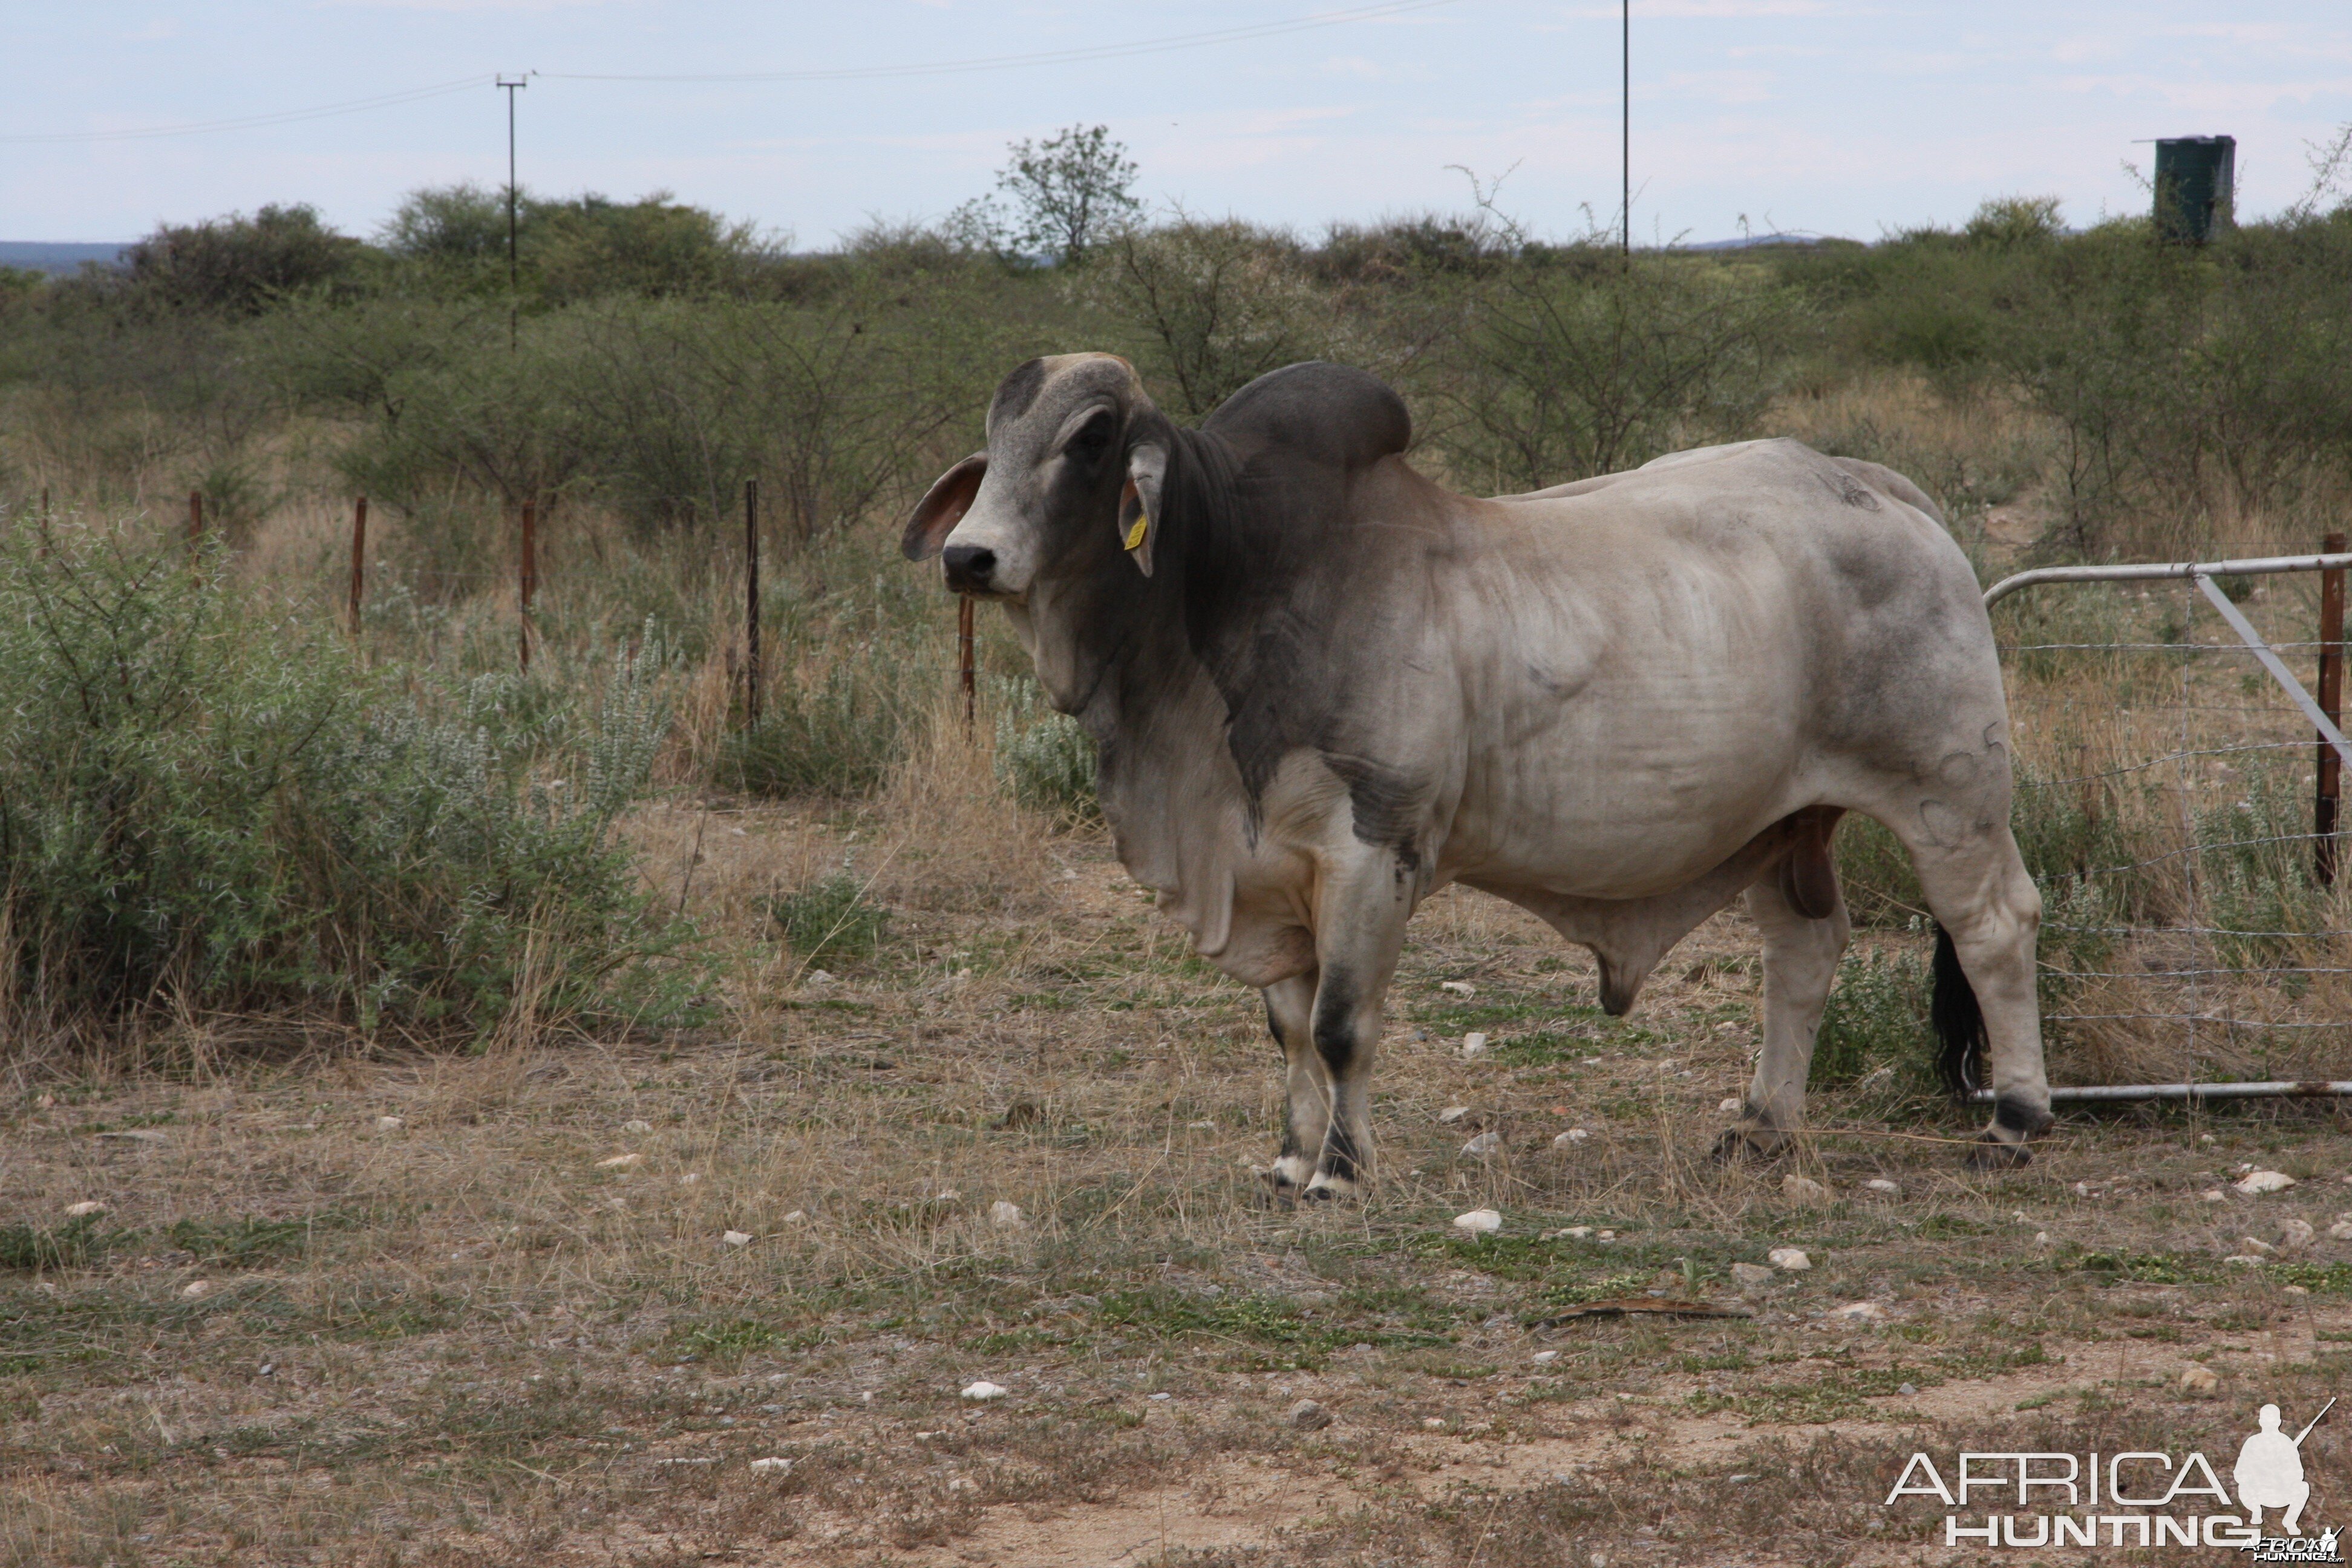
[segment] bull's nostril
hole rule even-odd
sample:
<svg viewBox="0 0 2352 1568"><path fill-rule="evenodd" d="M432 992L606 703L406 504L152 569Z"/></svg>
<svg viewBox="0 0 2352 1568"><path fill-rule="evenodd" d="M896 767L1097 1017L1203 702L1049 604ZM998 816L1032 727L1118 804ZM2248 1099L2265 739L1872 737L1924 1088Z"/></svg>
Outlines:
<svg viewBox="0 0 2352 1568"><path fill-rule="evenodd" d="M992 549L971 545L950 545L941 554L948 585L959 591L985 591L989 589L997 561Z"/></svg>

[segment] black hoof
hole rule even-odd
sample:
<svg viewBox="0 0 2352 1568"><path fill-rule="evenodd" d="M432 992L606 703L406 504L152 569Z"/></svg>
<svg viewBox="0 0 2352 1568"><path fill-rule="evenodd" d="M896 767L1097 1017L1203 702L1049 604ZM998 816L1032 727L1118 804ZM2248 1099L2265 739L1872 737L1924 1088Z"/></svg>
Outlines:
<svg viewBox="0 0 2352 1568"><path fill-rule="evenodd" d="M2028 1165L2032 1158L2032 1152L2022 1145L1996 1142L1989 1139L1971 1150L1966 1162L1971 1170L1985 1172L2013 1170Z"/></svg>

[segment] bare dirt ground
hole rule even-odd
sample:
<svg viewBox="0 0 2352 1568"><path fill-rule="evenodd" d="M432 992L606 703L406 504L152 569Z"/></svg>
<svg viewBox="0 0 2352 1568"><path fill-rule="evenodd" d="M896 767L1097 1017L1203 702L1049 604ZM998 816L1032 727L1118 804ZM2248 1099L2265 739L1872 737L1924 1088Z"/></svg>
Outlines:
<svg viewBox="0 0 2352 1568"><path fill-rule="evenodd" d="M456 1058L326 1051L175 1080L99 1076L18 1083L0 1121L0 1560L12 1564L343 1563L1328 1564L1883 1563L1958 1561L1933 1499L1880 1505L1913 1450L2200 1448L2224 1468L2266 1400L2299 1423L2340 1388L2352 1333L2352 1245L2326 1234L2352 1197L2339 1123L2307 1106L2069 1119L2025 1171L1978 1175L1960 1163L1971 1120L1923 1095L1899 1063L1815 1098L1816 1137L1778 1164L1720 1171L1706 1156L1745 1077L1758 1002L1753 932L1727 913L1679 950L1630 1019L1598 1013L1588 961L1499 903L1449 892L1423 913L1398 981L1379 1080L1380 1184L1360 1207L1269 1208L1252 1169L1273 1154L1278 1085L1256 998L1201 966L1090 835L984 834L1002 813L901 810L883 844L873 819L680 801L638 824L648 867L706 920L750 930L761 891L845 867L893 917L878 953L822 972L780 952L733 977L734 1026L688 1042L566 1045ZM2316 1522L2352 1520L2352 1425L2329 1419L2305 1443ZM1579 1302L1659 1291L1745 1307L1741 1319L1555 1319ZM1811 1267L1743 1284L1730 1271L1793 1245ZM2242 1167L2284 1171L2299 1184L2263 1197L2231 1189ZM1477 1205L1504 1216L1485 1240L1450 1224ZM1783 1190L1790 1174L1824 1184L1826 1202Z"/></svg>

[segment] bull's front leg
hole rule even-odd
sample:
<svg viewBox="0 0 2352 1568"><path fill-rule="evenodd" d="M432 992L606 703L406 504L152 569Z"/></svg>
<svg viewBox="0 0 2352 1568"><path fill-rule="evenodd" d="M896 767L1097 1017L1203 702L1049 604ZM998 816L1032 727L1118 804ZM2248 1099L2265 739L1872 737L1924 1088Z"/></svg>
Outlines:
<svg viewBox="0 0 2352 1568"><path fill-rule="evenodd" d="M1284 1053L1286 1068L1286 1115L1282 1147L1267 1176L1276 1198L1295 1198L1314 1177L1329 1123L1330 1096L1328 1079L1314 1040L1312 1022L1317 988L1317 974L1311 971L1263 988L1270 1031Z"/></svg>
<svg viewBox="0 0 2352 1568"><path fill-rule="evenodd" d="M1312 1016L1312 1038L1330 1087L1328 1121L1306 1197L1333 1199L1357 1195L1370 1177L1372 1146L1369 1112L1370 1087L1384 1002L1414 902L1416 878L1391 849L1357 844L1338 866L1327 864L1316 903L1317 978Z"/></svg>

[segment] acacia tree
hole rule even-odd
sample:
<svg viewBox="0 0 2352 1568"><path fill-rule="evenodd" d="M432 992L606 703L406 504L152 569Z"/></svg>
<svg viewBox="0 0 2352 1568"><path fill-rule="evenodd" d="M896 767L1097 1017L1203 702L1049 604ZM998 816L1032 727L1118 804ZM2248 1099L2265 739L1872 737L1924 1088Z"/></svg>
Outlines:
<svg viewBox="0 0 2352 1568"><path fill-rule="evenodd" d="M1140 204L1130 193L1138 170L1121 143L1109 139L1106 125L1069 127L1041 143L1025 140L1011 144L1012 162L998 174L998 188L1014 203L1018 225L1012 237L1021 249L1031 253L1050 252L1065 266L1079 263L1105 234L1140 211Z"/></svg>

